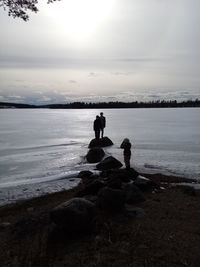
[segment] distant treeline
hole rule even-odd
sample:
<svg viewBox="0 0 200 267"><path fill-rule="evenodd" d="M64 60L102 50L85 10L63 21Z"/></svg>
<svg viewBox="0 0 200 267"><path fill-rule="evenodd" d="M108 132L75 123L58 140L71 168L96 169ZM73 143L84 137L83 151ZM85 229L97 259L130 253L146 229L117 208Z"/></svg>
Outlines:
<svg viewBox="0 0 200 267"><path fill-rule="evenodd" d="M160 100L155 101L143 102L133 101L135 102L118 102L120 101L112 102L101 102L97 103L77 102L63 104L59 104L37 105L33 105L14 103L10 103L0 102L0 108L41 108L62 109L93 109L114 108L164 108L168 108L195 107L200 107L200 99L195 99L197 100L190 100L179 102L175 100L167 100L169 101L164 100L160 101Z"/></svg>
<svg viewBox="0 0 200 267"><path fill-rule="evenodd" d="M1 109L6 108L37 108L37 106L35 105L26 104L18 103L4 102L0 102L0 107Z"/></svg>

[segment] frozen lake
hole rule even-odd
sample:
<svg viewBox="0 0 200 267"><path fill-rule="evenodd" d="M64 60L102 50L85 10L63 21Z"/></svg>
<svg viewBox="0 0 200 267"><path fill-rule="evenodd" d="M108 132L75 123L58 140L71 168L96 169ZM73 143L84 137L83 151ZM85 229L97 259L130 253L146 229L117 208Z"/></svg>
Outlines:
<svg viewBox="0 0 200 267"><path fill-rule="evenodd" d="M119 148L120 144L125 137L129 138L133 146L132 153L131 165L139 171L180 175L191 178L200 178L200 109L196 108L189 108L171 109L132 109L80 110L22 109L6 109L0 110L0 202L4 197L5 193L15 187L15 191L21 186L31 185L33 189L37 185L37 191L45 185L53 184L55 187L55 181L60 181L56 184L62 183L62 189L64 179L68 186L66 177L75 177L80 170L89 169L93 169L95 165L86 163L84 157L87 153L89 141L94 137L93 124L96 115L103 111L107 121L107 126L105 130L105 135L109 137L113 142L114 146L104 149L107 155L112 155L123 162L122 150Z"/></svg>

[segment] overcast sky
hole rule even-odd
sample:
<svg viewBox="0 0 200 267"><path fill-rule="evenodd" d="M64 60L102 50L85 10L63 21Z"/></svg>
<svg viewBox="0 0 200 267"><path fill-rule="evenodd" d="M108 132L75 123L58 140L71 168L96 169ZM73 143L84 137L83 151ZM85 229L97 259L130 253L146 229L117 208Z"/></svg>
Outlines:
<svg viewBox="0 0 200 267"><path fill-rule="evenodd" d="M179 101L183 100L200 98L200 18L199 14L200 6L200 0L65 0L48 5L42 0L39 6L40 11L36 14L30 14L30 20L26 22L8 17L1 7L0 15L0 101L24 102L29 103L59 103L75 101L130 101L139 100L144 101L162 99L175 99Z"/></svg>

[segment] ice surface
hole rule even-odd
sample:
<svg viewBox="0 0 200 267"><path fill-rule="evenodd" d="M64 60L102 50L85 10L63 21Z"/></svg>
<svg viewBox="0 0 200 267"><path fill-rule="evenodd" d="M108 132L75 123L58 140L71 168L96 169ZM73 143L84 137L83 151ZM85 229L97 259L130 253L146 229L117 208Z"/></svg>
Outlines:
<svg viewBox="0 0 200 267"><path fill-rule="evenodd" d="M21 187L26 186L33 188L32 192L27 191L27 195L33 196L38 194L38 189L43 188L44 183L48 189L48 184L55 185L61 183L60 177L68 177L65 181L82 170L90 170L95 168L95 164L87 164L84 157L87 153L89 141L94 137L93 128L93 120L102 110L108 122L104 133L115 143L112 147L105 148L106 155L111 155L123 162L123 155L122 151L119 147L124 138L129 138L132 144L132 152L131 165L139 171L146 172L180 175L191 178L200 178L200 109L196 108L171 109L132 109L82 110L61 110L39 109L18 110L14 109L10 110L0 110L0 190L4 192L0 197L0 203L6 201L6 189L16 199Z"/></svg>

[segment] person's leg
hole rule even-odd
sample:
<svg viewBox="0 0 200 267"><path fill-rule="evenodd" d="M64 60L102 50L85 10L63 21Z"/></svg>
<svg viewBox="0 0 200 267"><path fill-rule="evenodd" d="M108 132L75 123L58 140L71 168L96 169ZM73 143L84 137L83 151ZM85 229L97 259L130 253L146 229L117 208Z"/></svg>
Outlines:
<svg viewBox="0 0 200 267"><path fill-rule="evenodd" d="M100 130L98 130L97 133L97 139L100 139Z"/></svg>
<svg viewBox="0 0 200 267"><path fill-rule="evenodd" d="M99 131L95 130L95 139L98 139L98 132Z"/></svg>
<svg viewBox="0 0 200 267"><path fill-rule="evenodd" d="M101 131L101 138L103 138L104 132L104 128L102 128Z"/></svg>
<svg viewBox="0 0 200 267"><path fill-rule="evenodd" d="M130 156L128 156L124 155L124 161L126 169L130 169Z"/></svg>

